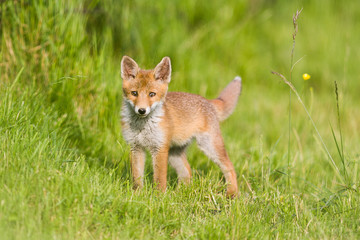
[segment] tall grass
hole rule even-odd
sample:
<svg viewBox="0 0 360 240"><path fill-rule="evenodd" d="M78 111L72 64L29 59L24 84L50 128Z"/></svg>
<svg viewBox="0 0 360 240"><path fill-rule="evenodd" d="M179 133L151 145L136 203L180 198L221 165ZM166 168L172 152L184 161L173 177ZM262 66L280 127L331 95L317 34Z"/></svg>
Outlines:
<svg viewBox="0 0 360 240"><path fill-rule="evenodd" d="M231 1L223 2L201 1L113 1L29 1L1 1L0 100L0 239L158 239L181 238L206 239L273 238L358 238L359 212L358 143L360 139L359 126L358 96L354 90L359 87L357 62L358 48L358 2L352 1L342 5L337 1L296 2L286 1ZM189 149L188 158L194 174L193 182L188 186L178 186L175 172L170 168L168 190L164 195L153 190L151 161L146 162L145 190L134 192L131 188L129 164L129 148L122 139L120 119L121 100L120 58L125 54L133 57L145 68L152 68L165 54L172 59L173 75L169 91L187 91L213 99L235 75L242 75L244 90L235 113L221 125L228 152L237 172L241 197L232 201L224 196L225 188L221 172L193 144ZM307 87L313 87L311 121L304 117L302 106L291 100L291 129L294 133L290 141L281 136L287 133L288 99L287 88L269 79L269 69L275 67L284 73L288 67L288 51L291 13L300 5L305 8L301 16L301 32L296 39L296 55L307 55L306 61L296 62L296 68L291 68L291 84L305 107L309 103ZM338 107L331 106L334 79L338 81ZM296 80L304 70L312 74L311 82L304 83ZM318 132L335 164L326 160ZM341 132L329 131L329 121L341 126ZM346 84L339 80L346 64ZM348 182L340 183L345 171L348 175ZM329 41L328 32L338 32ZM340 152L343 159L334 157ZM334 174L336 165L340 174Z"/></svg>
<svg viewBox="0 0 360 240"><path fill-rule="evenodd" d="M295 47L295 43L296 35L298 31L298 27L297 23L298 17L302 10L297 11L293 18L294 29L293 38L293 46L291 52L291 62L290 77L290 81L287 80L285 76L280 73L273 71L272 73L280 78L284 83L288 85L290 90L289 99L289 127L288 150L288 154L290 154L290 150L291 132L290 133L291 125L291 92L294 92L299 102L303 108L313 127L331 164L334 169L337 176L343 185L344 188L330 195L330 196L320 208L321 209L327 208L333 201L334 198L340 198L344 192L348 190L357 192L357 187L355 183L349 182L348 175L346 168L345 158L343 144L343 137L341 129L338 86L336 81L334 81L335 92L337 121L339 130L340 139L340 143L338 141L333 128L330 123L330 128L334 143L335 143L338 155L343 168L342 172L340 171L338 166L335 161L333 156L330 152L328 147L320 133L308 109L304 103L300 95L297 90L294 86L292 82L292 72L295 66L301 59L299 60L293 65L293 58ZM290 157L288 157L288 179L290 179L289 166ZM359 173L354 172L356 176Z"/></svg>

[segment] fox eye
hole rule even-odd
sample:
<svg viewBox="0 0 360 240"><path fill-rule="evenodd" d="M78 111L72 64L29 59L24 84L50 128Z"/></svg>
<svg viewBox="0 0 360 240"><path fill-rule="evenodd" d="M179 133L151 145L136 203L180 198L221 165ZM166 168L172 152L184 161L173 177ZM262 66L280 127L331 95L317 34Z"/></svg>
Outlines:
<svg viewBox="0 0 360 240"><path fill-rule="evenodd" d="M138 96L138 92L136 91L131 91L131 94L134 96Z"/></svg>
<svg viewBox="0 0 360 240"><path fill-rule="evenodd" d="M151 92L149 94L150 97L154 97L156 94L157 93Z"/></svg>

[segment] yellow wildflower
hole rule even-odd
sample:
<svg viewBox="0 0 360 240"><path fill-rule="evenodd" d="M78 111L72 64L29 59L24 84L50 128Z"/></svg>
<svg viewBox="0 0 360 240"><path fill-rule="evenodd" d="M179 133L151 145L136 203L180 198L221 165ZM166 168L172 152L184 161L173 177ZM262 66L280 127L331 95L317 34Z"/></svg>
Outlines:
<svg viewBox="0 0 360 240"><path fill-rule="evenodd" d="M302 76L305 81L310 79L312 77L308 74L306 73L305 72Z"/></svg>

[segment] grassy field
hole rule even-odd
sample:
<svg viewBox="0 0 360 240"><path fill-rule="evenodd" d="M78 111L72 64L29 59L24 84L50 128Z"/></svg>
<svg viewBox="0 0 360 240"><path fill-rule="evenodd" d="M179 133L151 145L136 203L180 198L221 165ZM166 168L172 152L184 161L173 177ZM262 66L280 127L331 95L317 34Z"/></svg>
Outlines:
<svg viewBox="0 0 360 240"><path fill-rule="evenodd" d="M244 239L360 239L360 168L360 110L359 106L360 72L358 65L360 54L360 3L354 0L345 2L324 0L312 1L259 0L253 1L153 1L137 0L133 1L97 0L51 1L11 0L1 1L0 104L0 239ZM237 199L226 199L224 182L220 170L199 151L194 143L188 151L189 161L194 173L192 183L187 186L178 186L175 171L169 168L168 189L165 194L158 193L153 186L151 160L147 158L145 189L133 192L130 172L129 149L121 136L120 113L122 98L121 91L120 62L122 55L129 55L145 68L152 68L165 56L171 57L173 73L169 91L187 91L213 99L237 74L243 77L243 92L234 114L221 125L228 152L237 172L240 195ZM277 71L292 81L316 127L316 129L293 91L289 97L289 87L270 71ZM293 26L292 17L301 8L293 60L291 60ZM310 73L311 79L303 81L302 73ZM338 102L336 98L334 80L338 85ZM291 72L291 62L297 63Z"/></svg>

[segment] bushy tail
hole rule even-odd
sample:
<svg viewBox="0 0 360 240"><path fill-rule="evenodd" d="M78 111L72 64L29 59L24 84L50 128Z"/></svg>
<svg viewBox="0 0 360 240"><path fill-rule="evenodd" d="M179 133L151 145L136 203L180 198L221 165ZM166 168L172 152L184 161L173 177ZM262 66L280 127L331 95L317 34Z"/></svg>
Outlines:
<svg viewBox="0 0 360 240"><path fill-rule="evenodd" d="M224 120L231 115L235 108L238 100L239 94L240 96L242 85L241 80L242 79L238 76L233 79L220 94L218 98L209 101L214 105L217 115L220 121Z"/></svg>

